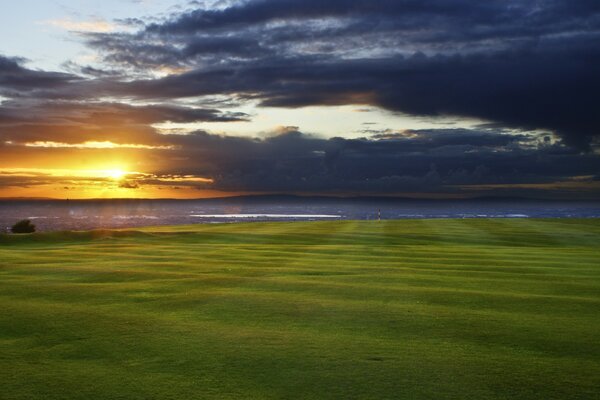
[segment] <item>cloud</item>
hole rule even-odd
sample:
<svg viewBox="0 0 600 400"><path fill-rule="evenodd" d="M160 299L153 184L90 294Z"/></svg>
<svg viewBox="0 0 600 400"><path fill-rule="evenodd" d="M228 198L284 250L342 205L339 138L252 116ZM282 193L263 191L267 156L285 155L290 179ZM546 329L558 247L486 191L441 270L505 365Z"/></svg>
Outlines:
<svg viewBox="0 0 600 400"><path fill-rule="evenodd" d="M188 107L168 104L137 106L122 103L94 102L14 100L4 103L0 109L0 141L9 141L15 143L26 143L31 146L46 147L91 147L90 143L96 146L108 143L115 146L165 146L164 139L152 125L165 122L184 123L215 122L229 122L246 121L248 116L239 112L223 112L216 109Z"/></svg>
<svg viewBox="0 0 600 400"><path fill-rule="evenodd" d="M38 90L62 88L73 82L80 80L78 76L66 73L42 71L27 69L21 65L25 60L21 58L11 58L0 55L0 95L8 97L18 96Z"/></svg>
<svg viewBox="0 0 600 400"><path fill-rule="evenodd" d="M139 188L139 184L135 182L128 181L124 181L118 184L120 188L131 189L137 189Z"/></svg>
<svg viewBox="0 0 600 400"><path fill-rule="evenodd" d="M108 141L101 142L93 141L86 141L82 143L75 143L73 144L49 141L37 141L33 142L28 142L24 143L24 146L29 147L52 148L64 148L87 149L110 149L115 148L138 149L171 149L173 146L162 146L138 144L118 144Z"/></svg>
<svg viewBox="0 0 600 400"><path fill-rule="evenodd" d="M52 20L44 21L45 24L71 31L88 32L109 32L113 31L117 29L117 25L105 20L101 19L92 20L86 21L75 21L66 17L65 19L56 19Z"/></svg>
<svg viewBox="0 0 600 400"><path fill-rule="evenodd" d="M583 156L561 145L546 145L537 137L487 131L458 130L428 130L412 131L407 135L352 139L337 138L323 139L292 130L261 139L217 136L202 132L170 138L171 142L179 146L175 152L182 162L176 165L172 164L158 173L166 174L172 171L211 178L213 182L201 186L224 191L352 193L398 194L416 191L426 193L443 193L462 192L457 187L461 185L489 184L542 183L592 173L600 166L600 159L592 155Z"/></svg>
<svg viewBox="0 0 600 400"><path fill-rule="evenodd" d="M140 71L165 68L184 68L181 73L162 78L123 82L112 87L113 92L136 97L172 99L218 94L249 100L259 100L263 106L288 108L318 105L363 104L420 116L448 115L480 119L503 126L526 130L537 129L552 131L580 149L589 150L591 141L599 134L595 118L594 100L600 86L600 49L596 44L600 38L600 7L597 2L586 0L545 0L534 3L522 0L465 1L453 0L425 2L409 0L379 1L253 0L218 9L201 8L174 16L164 21L150 23L135 33L89 34L88 44L103 54L107 62L132 67Z"/></svg>

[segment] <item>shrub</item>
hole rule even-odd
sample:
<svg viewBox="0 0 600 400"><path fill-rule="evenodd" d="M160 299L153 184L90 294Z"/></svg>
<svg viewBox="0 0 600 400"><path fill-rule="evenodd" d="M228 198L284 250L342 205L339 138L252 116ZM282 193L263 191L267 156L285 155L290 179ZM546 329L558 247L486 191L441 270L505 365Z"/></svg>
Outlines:
<svg viewBox="0 0 600 400"><path fill-rule="evenodd" d="M35 225L30 222L32 221L28 220L21 220L12 226L11 231L14 233L31 233L35 232Z"/></svg>

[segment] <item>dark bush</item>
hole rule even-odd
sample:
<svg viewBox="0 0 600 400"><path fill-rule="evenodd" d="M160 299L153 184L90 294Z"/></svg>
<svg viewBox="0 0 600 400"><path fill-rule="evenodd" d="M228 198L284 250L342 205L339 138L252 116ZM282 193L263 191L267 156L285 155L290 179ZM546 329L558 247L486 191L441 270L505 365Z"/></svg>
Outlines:
<svg viewBox="0 0 600 400"><path fill-rule="evenodd" d="M14 233L31 233L35 232L35 225L30 222L32 221L28 220L21 220L12 226L11 231Z"/></svg>

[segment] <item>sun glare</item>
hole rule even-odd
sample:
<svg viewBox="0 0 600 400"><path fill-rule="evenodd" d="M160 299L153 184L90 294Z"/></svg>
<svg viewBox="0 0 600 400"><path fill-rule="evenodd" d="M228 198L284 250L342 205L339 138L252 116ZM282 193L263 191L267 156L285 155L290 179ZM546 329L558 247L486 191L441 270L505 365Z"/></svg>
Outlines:
<svg viewBox="0 0 600 400"><path fill-rule="evenodd" d="M115 168L113 169L109 169L102 171L102 174L107 177L115 180L119 180L123 178L127 173L127 172L121 169Z"/></svg>

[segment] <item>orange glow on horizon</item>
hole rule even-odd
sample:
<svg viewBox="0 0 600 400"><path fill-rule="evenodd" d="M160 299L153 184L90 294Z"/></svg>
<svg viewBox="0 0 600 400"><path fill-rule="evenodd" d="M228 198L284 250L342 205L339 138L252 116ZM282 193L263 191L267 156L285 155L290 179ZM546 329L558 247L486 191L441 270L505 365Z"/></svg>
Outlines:
<svg viewBox="0 0 600 400"><path fill-rule="evenodd" d="M44 168L0 168L0 175L28 177L40 177L45 176L71 178L103 178L120 179L129 174L136 174L139 172L129 172L118 166L114 166L104 169L66 169Z"/></svg>
<svg viewBox="0 0 600 400"><path fill-rule="evenodd" d="M191 198L222 197L236 195L240 193L216 191L209 188L213 181L209 178L191 175L160 175L131 171L124 164L115 164L99 169L37 168L0 168L0 179L5 179L9 182L28 181L27 185L19 184L5 184L0 193L0 198L34 197L63 199L110 198Z"/></svg>

